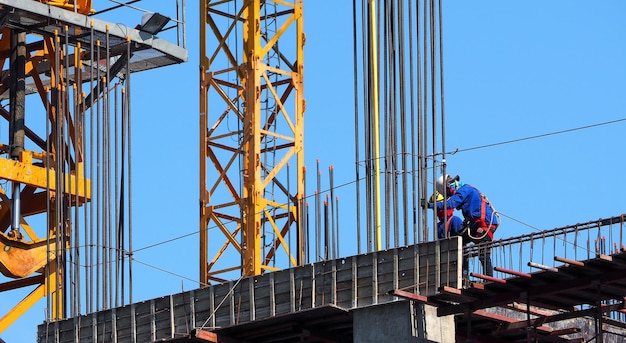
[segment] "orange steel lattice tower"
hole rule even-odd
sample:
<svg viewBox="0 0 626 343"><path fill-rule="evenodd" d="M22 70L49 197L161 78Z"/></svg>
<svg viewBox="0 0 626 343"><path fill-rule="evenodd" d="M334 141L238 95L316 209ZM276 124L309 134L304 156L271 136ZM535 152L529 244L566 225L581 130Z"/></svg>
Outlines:
<svg viewBox="0 0 626 343"><path fill-rule="evenodd" d="M149 20L133 29L120 24L113 25L92 16L91 0L0 0L0 127L7 121L9 134L0 134L0 279L3 309L0 319L0 334L41 299L46 298L46 321L52 321L121 305L132 300L132 235L130 141L130 74L186 61L188 51L156 37L160 31L148 31ZM171 20L163 17L161 25Z"/></svg>
<svg viewBox="0 0 626 343"><path fill-rule="evenodd" d="M223 282L233 278L220 275L241 270L241 276L259 275L266 270L274 270L305 263L306 240L303 205L304 199L303 117L305 106L303 95L303 48L305 41L303 30L303 0L281 1L246 0L242 1L222 1L202 0L200 4L200 214L200 281L205 284L211 281ZM213 257L209 262L209 250Z"/></svg>
<svg viewBox="0 0 626 343"><path fill-rule="evenodd" d="M33 35L29 28L36 20L25 16L13 23L7 12L1 14L5 19L0 36L0 66L9 70L0 81L0 100L8 100L8 105L0 109L0 115L9 122L9 142L0 145L0 153L7 156L0 158L0 180L6 181L7 189L0 189L0 273L14 280L0 284L1 292L24 288L32 289L17 305L5 304L5 313L0 320L0 333L43 297L49 297L49 315L51 319L65 318L72 310L66 299L74 295L68 289L67 283L72 275L66 267L71 263L64 251L72 246L75 210L91 200L91 184L84 171L84 122L80 108L85 108L76 85L82 77L79 65L84 63L79 42L70 48L64 30L59 30L50 35ZM39 93L45 112L46 130L30 124L36 121L25 115L25 96L30 93ZM54 0L40 2L86 14L92 12L91 0L69 1ZM38 223L36 218L47 213L44 223ZM14 9L0 7L4 11L14 11Z"/></svg>

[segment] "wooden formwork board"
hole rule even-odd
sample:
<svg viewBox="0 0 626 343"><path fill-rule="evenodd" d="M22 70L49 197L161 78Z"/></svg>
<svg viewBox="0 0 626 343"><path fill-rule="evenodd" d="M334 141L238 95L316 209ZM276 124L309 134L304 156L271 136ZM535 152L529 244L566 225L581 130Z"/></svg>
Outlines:
<svg viewBox="0 0 626 343"><path fill-rule="evenodd" d="M372 305L396 301L388 292L397 289L425 295L434 294L443 285L455 287L460 283L462 244L460 238L448 239L325 261L206 287L60 321L40 325L38 331L38 341L44 343L101 342L151 342L189 335L196 328L208 330L236 325L331 305L349 310Z"/></svg>

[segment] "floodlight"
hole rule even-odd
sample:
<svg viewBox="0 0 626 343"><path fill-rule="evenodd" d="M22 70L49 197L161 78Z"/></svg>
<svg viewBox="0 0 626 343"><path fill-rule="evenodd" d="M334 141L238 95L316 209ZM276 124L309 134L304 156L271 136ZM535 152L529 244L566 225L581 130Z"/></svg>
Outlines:
<svg viewBox="0 0 626 343"><path fill-rule="evenodd" d="M140 26L139 25L139 30L145 32L155 35L163 29L166 24L171 20L167 17L155 12L148 12L142 16L142 22Z"/></svg>

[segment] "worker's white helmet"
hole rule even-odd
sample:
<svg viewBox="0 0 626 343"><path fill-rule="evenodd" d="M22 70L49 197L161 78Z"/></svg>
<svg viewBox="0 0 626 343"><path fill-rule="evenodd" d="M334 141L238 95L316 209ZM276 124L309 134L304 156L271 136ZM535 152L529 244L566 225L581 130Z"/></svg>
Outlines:
<svg viewBox="0 0 626 343"><path fill-rule="evenodd" d="M436 186L436 191L441 194L445 194L445 190L446 190L445 186L447 182L446 182L450 177L449 175L445 175L445 179L443 175L436 180L435 188Z"/></svg>
<svg viewBox="0 0 626 343"><path fill-rule="evenodd" d="M444 179L444 176L440 176L436 181L435 185L436 189L436 191L442 194L448 194L449 196L449 192L446 190L446 186L450 184L455 183L454 187L452 187L456 190L460 186L459 182L460 178L457 174L455 177L452 177L448 174L446 174Z"/></svg>

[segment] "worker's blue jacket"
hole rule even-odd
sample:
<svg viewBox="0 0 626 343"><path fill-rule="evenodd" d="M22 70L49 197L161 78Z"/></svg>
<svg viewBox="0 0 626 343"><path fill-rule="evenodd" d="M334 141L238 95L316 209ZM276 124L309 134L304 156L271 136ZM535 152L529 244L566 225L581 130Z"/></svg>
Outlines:
<svg viewBox="0 0 626 343"><path fill-rule="evenodd" d="M447 208L452 208L461 210L465 219L470 221L472 226L477 226L474 224L479 222L483 215L481 211L485 210L484 217L484 225L488 226L493 225L498 225L498 218L493 212L493 208L488 203L483 205L483 201L487 201L477 189L471 185L465 184L458 189L455 194L449 197L446 203ZM444 202L442 201L437 203L437 208L440 209L444 207Z"/></svg>
<svg viewBox="0 0 626 343"><path fill-rule="evenodd" d="M463 220L456 216L450 216L446 222L440 221L438 222L437 227L438 238L441 239L447 238L446 235L446 231L450 232L449 233L449 237L459 236L463 235L464 231L463 226ZM447 230L445 229L447 225Z"/></svg>

